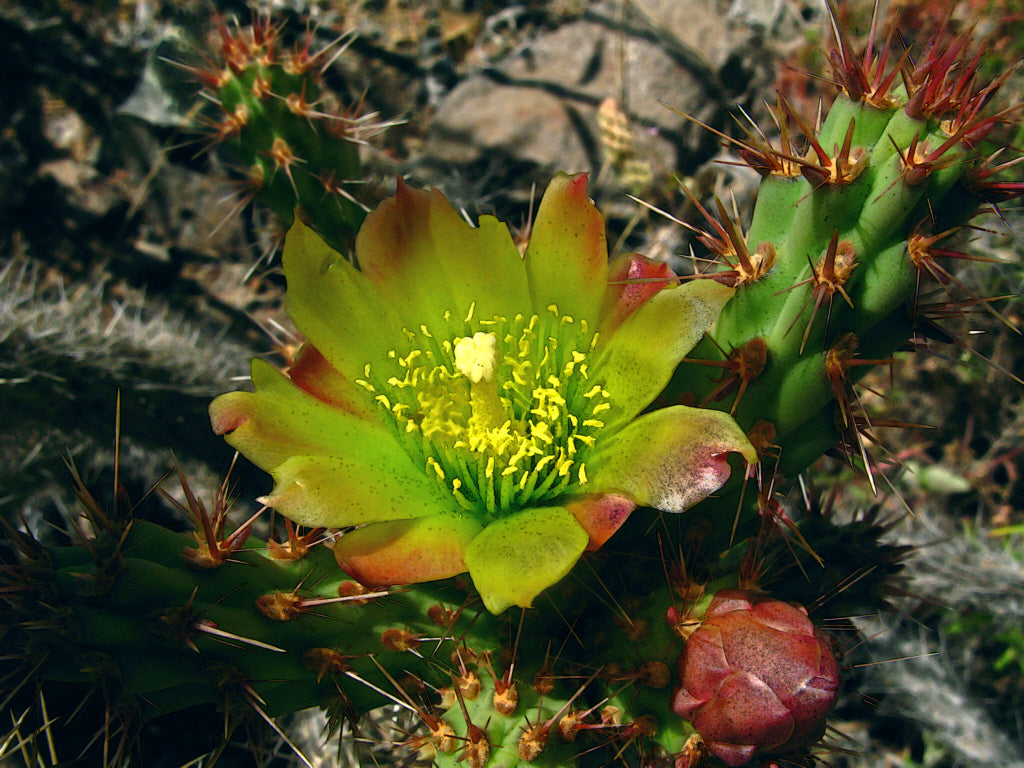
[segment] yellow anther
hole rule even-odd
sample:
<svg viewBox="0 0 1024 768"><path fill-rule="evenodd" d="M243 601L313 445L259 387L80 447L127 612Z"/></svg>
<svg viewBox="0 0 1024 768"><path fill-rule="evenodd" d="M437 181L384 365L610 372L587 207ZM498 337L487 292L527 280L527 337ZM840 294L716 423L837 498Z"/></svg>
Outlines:
<svg viewBox="0 0 1024 768"><path fill-rule="evenodd" d="M554 460L555 457L551 454L546 454L539 460L534 468L534 471L537 472L541 471L545 466L547 464Z"/></svg>
<svg viewBox="0 0 1024 768"><path fill-rule="evenodd" d="M514 381L516 385L523 386L527 385L527 379L523 372L528 368L528 364L524 365L520 364L513 367L511 373Z"/></svg>
<svg viewBox="0 0 1024 768"><path fill-rule="evenodd" d="M587 419L583 421L583 426L592 428L599 429L605 426L605 424L603 421L596 419Z"/></svg>
<svg viewBox="0 0 1024 768"><path fill-rule="evenodd" d="M576 366L583 362L586 358L585 354L575 350L571 352L572 359L567 362L563 368L563 376L567 377L571 376Z"/></svg>
<svg viewBox="0 0 1024 768"><path fill-rule="evenodd" d="M592 412L595 416L600 413L611 408L611 404L607 402L603 402L598 404L593 407ZM602 394L606 394L603 391Z"/></svg>
<svg viewBox="0 0 1024 768"><path fill-rule="evenodd" d="M588 480L585 469L585 464L581 463L578 470L578 477L580 485L584 485L587 484Z"/></svg>
<svg viewBox="0 0 1024 768"><path fill-rule="evenodd" d="M531 472L529 473L523 473L518 481L517 485L520 491L524 491L531 478L536 478L535 472Z"/></svg>
<svg viewBox="0 0 1024 768"><path fill-rule="evenodd" d="M552 443L553 439L549 425L545 422L535 422L531 427L531 436L540 440L544 443L549 445Z"/></svg>
<svg viewBox="0 0 1024 768"><path fill-rule="evenodd" d="M443 469L434 457L431 456L426 459L427 468L433 469L438 479L443 481L446 478Z"/></svg>
<svg viewBox="0 0 1024 768"><path fill-rule="evenodd" d="M592 398L601 393L602 393L602 389L600 385L594 385L590 390L583 394L583 397L588 398Z"/></svg>
<svg viewBox="0 0 1024 768"><path fill-rule="evenodd" d="M465 323L469 323L471 321L475 311L475 300L470 305L466 316L464 320Z"/></svg>

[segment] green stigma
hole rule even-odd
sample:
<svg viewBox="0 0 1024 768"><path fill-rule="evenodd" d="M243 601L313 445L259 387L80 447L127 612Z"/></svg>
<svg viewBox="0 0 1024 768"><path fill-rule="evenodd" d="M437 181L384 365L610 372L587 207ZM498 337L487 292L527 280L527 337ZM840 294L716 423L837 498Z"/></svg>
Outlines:
<svg viewBox="0 0 1024 768"><path fill-rule="evenodd" d="M598 340L584 321L561 315L553 304L545 314L473 320L473 306L461 323L446 312L443 326L405 331L409 348L389 351L387 360L367 364L361 384L375 397L411 457L466 509L493 519L573 493L587 484L586 462L611 407L609 392L591 381L588 363Z"/></svg>

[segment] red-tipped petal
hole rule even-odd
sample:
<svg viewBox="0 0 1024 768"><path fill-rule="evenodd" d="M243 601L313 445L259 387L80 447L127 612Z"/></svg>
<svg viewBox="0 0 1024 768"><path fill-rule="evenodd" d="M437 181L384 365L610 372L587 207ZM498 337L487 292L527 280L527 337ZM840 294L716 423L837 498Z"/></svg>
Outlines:
<svg viewBox="0 0 1024 768"><path fill-rule="evenodd" d="M340 538L334 548L335 557L343 570L364 585L374 587L418 583L452 577L467 570L464 558L466 548L482 527L478 522L457 513L446 515L434 515L422 518L373 524L348 533Z"/></svg>
<svg viewBox="0 0 1024 768"><path fill-rule="evenodd" d="M595 488L605 492L628 496L638 504L670 512L682 512L720 488L731 474L727 459L729 452L738 452L749 462L756 462L756 453L743 432L726 413L705 409L674 406L646 414L636 419L596 449L590 460L591 479Z"/></svg>
<svg viewBox="0 0 1024 768"><path fill-rule="evenodd" d="M560 314L586 320L595 330L603 300L608 271L608 256L604 222L602 216L587 195L587 174L570 175L559 174L552 181L544 195L539 207L525 258L534 310L540 312L550 305L557 305Z"/></svg>
<svg viewBox="0 0 1024 768"><path fill-rule="evenodd" d="M315 346L306 342L300 348L293 363L288 371L288 376L298 387L322 401L352 414L371 421L378 421L380 417L380 410L371 400L366 390L356 385L331 365Z"/></svg>
<svg viewBox="0 0 1024 768"><path fill-rule="evenodd" d="M639 254L626 254L613 261L609 271L608 286L605 298L605 318L601 330L602 335L612 333L628 317L654 295L663 289L675 284L676 276L667 264L651 260Z"/></svg>
<svg viewBox="0 0 1024 768"><path fill-rule="evenodd" d="M614 494L588 496L566 504L566 508L570 511L589 537L587 551L594 551L600 548L626 520L636 506L633 501L623 496Z"/></svg>
<svg viewBox="0 0 1024 768"><path fill-rule="evenodd" d="M529 308L530 301L524 264L505 224L490 216L482 216L477 227L470 226L440 192L414 189L399 181L397 192L368 215L357 237L356 253L360 268L410 329L441 322L445 311L461 317L473 306L475 317L489 319L497 315L510 317Z"/></svg>

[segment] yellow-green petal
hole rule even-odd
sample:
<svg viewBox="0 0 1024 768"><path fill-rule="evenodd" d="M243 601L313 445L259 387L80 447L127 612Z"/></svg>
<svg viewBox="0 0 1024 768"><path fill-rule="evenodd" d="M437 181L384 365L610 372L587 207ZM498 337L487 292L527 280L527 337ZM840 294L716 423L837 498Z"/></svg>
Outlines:
<svg viewBox="0 0 1024 768"><path fill-rule="evenodd" d="M609 392L615 408L615 419L630 420L647 407L664 388L681 360L713 325L722 309L734 293L734 289L711 280L697 280L660 290L628 317L609 338L604 339L596 367L598 379Z"/></svg>
<svg viewBox="0 0 1024 768"><path fill-rule="evenodd" d="M367 445L361 450L333 456L294 456L271 471L275 483L272 493L261 500L298 524L309 527L343 527L388 521L409 519L450 512L458 508L452 495L444 492L406 457L403 462L398 456L382 457L374 447Z"/></svg>
<svg viewBox="0 0 1024 768"><path fill-rule="evenodd" d="M256 391L227 393L216 398L209 407L212 425L216 433L225 435L227 441L255 464L265 470L272 469L291 456L307 454L327 454L356 452L370 445L390 460L391 456L408 458L390 432L377 422L364 419L326 403L299 388L285 375L263 360L256 358L251 365L251 375Z"/></svg>
<svg viewBox="0 0 1024 768"><path fill-rule="evenodd" d="M388 300L410 330L424 324L429 328L441 322L443 313L449 311L460 320L474 303L474 317L488 319L527 311L530 306L525 267L506 225L491 216L481 216L478 227L472 227L439 192L413 189L399 181L398 192L369 214L357 237L356 254L361 270Z"/></svg>
<svg viewBox="0 0 1024 768"><path fill-rule="evenodd" d="M571 513L562 506L526 509L490 523L470 544L466 552L466 565L476 587L489 611L496 614L514 605L526 608L531 606L535 597L567 575L587 546L589 537Z"/></svg>
<svg viewBox="0 0 1024 768"><path fill-rule="evenodd" d="M562 173L553 179L541 201L525 256L534 311L539 312L554 304L561 315L586 320L592 329L597 329L608 276L608 257L604 222L600 213L587 196L587 174L572 176Z"/></svg>
<svg viewBox="0 0 1024 768"><path fill-rule="evenodd" d="M728 414L708 409L673 406L643 415L626 426L617 434L600 444L588 461L593 488L602 493L620 493L630 497L638 504L669 512L682 512L718 490L730 476L728 453L737 452L750 464L757 460L756 452L741 429Z"/></svg>
<svg viewBox="0 0 1024 768"><path fill-rule="evenodd" d="M367 360L382 358L402 340L400 322L372 283L348 261L328 246L297 217L286 235L283 257L283 266L287 282L285 310L296 326L336 369L351 381L361 377Z"/></svg>

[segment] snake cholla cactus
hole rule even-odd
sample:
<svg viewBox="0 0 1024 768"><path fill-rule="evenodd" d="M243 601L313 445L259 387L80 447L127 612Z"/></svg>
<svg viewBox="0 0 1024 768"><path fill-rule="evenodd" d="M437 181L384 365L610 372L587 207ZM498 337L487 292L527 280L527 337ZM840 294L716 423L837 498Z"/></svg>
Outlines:
<svg viewBox="0 0 1024 768"><path fill-rule="evenodd" d="M824 552L825 540L807 540L785 516L775 495L790 476L833 448L874 475L867 446L874 438L871 419L860 407L853 386L871 366L891 363L891 355L910 341L927 345L940 321L981 307L998 315L987 301L969 295L949 262L987 259L958 251L958 237L983 203L985 213L1024 193L1024 185L1009 176L1019 161L991 139L999 126L1016 118L1019 106L993 113L989 105L1004 79L980 82L981 54L972 53L968 36L936 35L921 54L890 59L891 37L883 41L873 20L865 49L857 54L832 17L837 47L829 58L840 93L821 123L801 117L780 97L774 116L780 138L772 144L760 130L727 142L762 176L756 207L746 234L720 204L697 234L719 261L706 275L738 288L706 341L679 370L671 390L680 401L731 411L759 449L762 485L749 505L805 548ZM674 711L692 722L699 734L684 762L708 752L730 765L800 753L821 734L840 679L826 641L795 608L727 593L715 601L683 653ZM949 300L933 304L922 295L929 281L937 283ZM843 554L821 561L828 570L843 568Z"/></svg>
<svg viewBox="0 0 1024 768"><path fill-rule="evenodd" d="M1021 194L985 138L1006 115L982 116L997 85L979 85L965 39L932 43L913 65L906 56L889 69L872 41L861 57L839 35L834 78L844 89L820 127L801 120L783 103L776 114L783 139L773 146L756 133L735 147L764 177L748 234L722 214L701 235L724 265L682 285L666 268L630 254L608 264L603 221L586 196L586 176L560 175L543 198L530 244L522 258L506 227L488 217L471 229L439 194L402 188L369 217L356 239L358 270L297 220L285 244L286 308L308 340L286 372L254 362L252 392L228 393L211 405L212 426L274 478L265 502L290 519L280 543L256 542L250 521L232 530L223 492L211 509L184 493L198 532L190 537L135 519L123 504L105 511L80 487L88 518L86 545L51 548L13 532L12 564L2 570L5 680L30 680L10 694L48 690L20 711L46 714L57 693L46 681L100 691L108 703L97 734L133 734L131 724L201 702L218 702L232 727L319 704L338 722L390 701L416 714L423 726L406 744L443 768L606 764L626 753L645 765L686 764L709 753L727 761L805 762L839 678L824 643L799 609L760 599L711 601L722 588L753 589L783 532L820 558L818 584L856 583L847 598L891 564L870 520L847 527L814 518L796 528L775 497L785 478L837 444L856 458L866 425L848 389L867 362L885 360L928 317L916 289L922 276L951 285L941 256L958 256L944 241L984 200L995 202ZM729 731L729 711L773 696L781 705ZM292 184L283 166L273 169L308 208L323 189ZM749 648L768 633L781 658L762 665ZM233 103L255 113L259 67ZM771 588L800 587L806 579L775 571ZM789 136L795 123L810 148L798 151ZM802 679L815 696L791 695ZM876 595L859 609L878 610Z"/></svg>
<svg viewBox="0 0 1024 768"><path fill-rule="evenodd" d="M351 41L351 36L341 36L319 50L312 50L313 34L308 32L305 41L288 50L282 41L282 27L271 23L266 16L257 16L249 26L239 27L222 20L218 25L219 50L208 66L192 70L203 85L205 98L215 104L219 114L208 120L210 143L225 146L236 162L243 164L245 192L270 208L285 225L290 225L296 206L336 249L348 251L368 208L359 201L359 186L364 181L358 148L383 127L372 114L361 115L340 105L338 97L321 83L324 73Z"/></svg>

